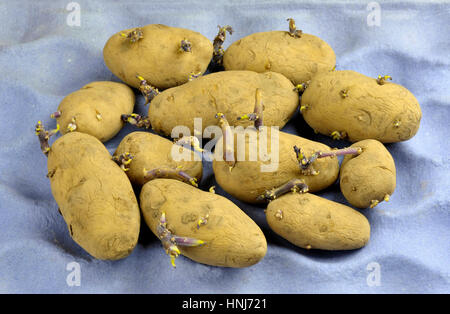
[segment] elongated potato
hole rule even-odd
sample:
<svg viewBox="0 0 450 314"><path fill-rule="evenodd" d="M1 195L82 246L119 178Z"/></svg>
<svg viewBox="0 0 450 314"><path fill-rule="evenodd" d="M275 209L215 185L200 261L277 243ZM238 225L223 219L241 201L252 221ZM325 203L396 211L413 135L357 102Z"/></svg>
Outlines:
<svg viewBox="0 0 450 314"><path fill-rule="evenodd" d="M262 90L265 96L265 125L283 127L296 111L299 101L298 94L294 91L294 87L290 81L280 74L269 72L261 74L249 71L223 71L202 76L184 85L166 90L155 97L150 104L148 115L153 129L157 132L169 136L175 126L187 126L193 136L194 132L194 118L201 118L202 132L205 127L218 124L214 114L221 112L234 119L229 121L231 125L240 125L247 126L252 124L247 121L239 121L233 118L253 110L255 99L255 90L258 88Z"/></svg>
<svg viewBox="0 0 450 314"><path fill-rule="evenodd" d="M171 27L159 24L151 24L140 28L125 30L115 34L107 41L103 50L105 64L116 76L129 85L138 88L141 81L135 75L143 76L152 86L164 89L183 84L187 82L191 74L201 74L205 72L212 57L213 46L209 39L199 33L187 29Z"/></svg>
<svg viewBox="0 0 450 314"><path fill-rule="evenodd" d="M351 147L361 147L363 151L360 155L346 156L342 162L340 174L340 187L343 194L350 204L356 207L361 208L373 207L383 200L388 201L390 196L394 192L396 185L396 170L394 161L389 151L385 148L383 144L376 140L363 140L352 145Z"/></svg>
<svg viewBox="0 0 450 314"><path fill-rule="evenodd" d="M132 155L132 160L126 172L131 182L138 185L143 185L146 181L144 177L144 169L149 170L166 167L183 171L200 181L202 176L202 165L201 156L199 156L199 160L195 160L195 152L180 146L176 153L181 157L187 159L178 161L173 160L178 158L171 153L175 143L160 136L147 132L133 132L124 137L113 155L117 157L123 154L128 153Z"/></svg>
<svg viewBox="0 0 450 314"><path fill-rule="evenodd" d="M267 137L254 129L247 129L235 129L234 136L234 154L236 162L230 172L230 167L223 157L223 136L219 139L215 147L213 169L218 184L231 195L240 200L251 203L259 203L263 201L256 199L266 191L283 184L294 178L303 179L312 192L322 190L335 182L339 172L339 163L337 157L328 157L315 160L312 165L319 175L302 175L293 145L301 147L305 154L309 156L318 151L330 151L329 146L284 132L279 132L278 138L272 138L272 132L270 128L267 129ZM265 149L267 153L260 154L261 139L268 139Z"/></svg>
<svg viewBox="0 0 450 314"><path fill-rule="evenodd" d="M107 141L116 135L123 128L122 114L129 114L133 112L135 101L135 94L126 84L104 81L90 83L78 90L66 96L61 102L55 115L62 134L74 131L90 134L103 142Z"/></svg>
<svg viewBox="0 0 450 314"><path fill-rule="evenodd" d="M318 73L325 71L329 71L334 68L336 60L335 53L329 45L318 37L304 33L298 38L291 36L289 32L281 31L271 31L252 34L237 41L230 45L226 50L223 57L223 63L226 70L247 70L254 71L259 73L269 71L280 73L292 81L295 85L305 83Z"/></svg>
<svg viewBox="0 0 450 314"><path fill-rule="evenodd" d="M82 248L95 258L113 260L123 258L129 255L137 243L140 227L140 215L137 200L129 180L125 174L116 163L112 161L109 153L99 140L92 136L78 132L73 132L62 136L54 142L48 154L48 171L52 192L66 223L71 236Z"/></svg>
<svg viewBox="0 0 450 314"><path fill-rule="evenodd" d="M270 202L266 211L266 218L269 225L273 231L293 244L302 248L311 249L334 250L350 250L360 248L366 245L370 237L370 226L368 220L363 215L349 207L326 199L309 193L300 194L298 193L288 193Z"/></svg>
<svg viewBox="0 0 450 314"><path fill-rule="evenodd" d="M145 221L154 234L159 235L157 231L161 216L164 212L168 230L176 236L193 238L206 242L201 246L191 247L179 246L181 254L195 261L209 265L229 267L247 267L259 262L265 255L267 248L266 240L261 230L247 215L228 199L216 194L202 191L185 183L170 179L155 179L145 184L142 189L140 197L141 208ZM208 222L199 225L200 218Z"/></svg>
<svg viewBox="0 0 450 314"><path fill-rule="evenodd" d="M353 142L368 139L375 139L384 143L398 142L407 140L414 136L418 130L421 118L421 109L414 95L402 86L397 84L381 81L353 71L333 71L317 75L302 95L301 103L303 108L302 112L305 120L314 130L325 135L331 135L337 138L345 138Z"/></svg>

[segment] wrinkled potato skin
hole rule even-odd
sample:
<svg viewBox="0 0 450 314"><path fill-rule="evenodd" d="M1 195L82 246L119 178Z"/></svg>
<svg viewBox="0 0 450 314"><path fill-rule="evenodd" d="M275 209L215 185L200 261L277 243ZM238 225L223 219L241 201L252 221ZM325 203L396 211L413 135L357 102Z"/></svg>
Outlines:
<svg viewBox="0 0 450 314"><path fill-rule="evenodd" d="M174 143L169 140L157 135L147 132L133 132L124 137L113 156L119 156L124 153L129 153L134 157L129 165L129 169L126 173L132 183L141 186L146 182L143 169L150 170L157 168L171 168L183 171L200 181L202 176L202 163L200 155L200 160L195 161L195 152L191 150L179 146L183 154L192 161L175 161L172 157L172 148Z"/></svg>
<svg viewBox="0 0 450 314"><path fill-rule="evenodd" d="M273 231L290 242L299 247L309 249L334 250L349 250L361 248L368 243L370 236L370 226L368 220L359 212L349 207L309 193L302 194L296 193L290 193L282 196L269 203L266 213L266 218L269 225ZM280 219L276 217L278 210L281 210L282 218Z"/></svg>
<svg viewBox="0 0 450 314"><path fill-rule="evenodd" d="M119 32L110 37L103 50L103 54L105 63L112 73L129 85L138 89L140 82L136 77L137 74L143 77L152 85L160 89L164 89L180 85L186 83L192 73L205 72L212 57L213 47L209 39L199 33L187 29L171 27L159 24L152 24L141 27L143 32L143 38L133 43L128 39L121 36L120 33L127 34L135 28ZM187 39L192 45L191 52L179 52L181 41Z"/></svg>
<svg viewBox="0 0 450 314"><path fill-rule="evenodd" d="M237 161L230 173L228 165L221 159L222 153L223 137L220 138L216 145L215 156L213 163L213 169L217 183L227 192L239 200L250 203L260 203L264 202L255 199L266 191L279 186L295 178L303 179L309 188L309 191L314 192L321 190L331 185L337 180L339 171L339 163L337 158L321 158L314 161L312 165L316 171L320 171L318 175L303 175L300 171L297 159L293 147L295 145L302 148L308 157L317 151L330 151L329 147L321 143L316 142L284 132L279 132L279 164L276 171L270 172L261 171L261 164L270 165L269 161L262 161L257 152L257 161L250 161L249 154L250 152L249 147L254 147L254 138L257 138L259 152L259 132L253 131L256 135L252 137L248 136L245 137L245 144L246 150L245 157L245 161ZM237 156L238 134L243 137L245 131L235 132L235 160L238 160ZM270 155L271 149L271 133L269 128L267 139L267 150Z"/></svg>
<svg viewBox="0 0 450 314"><path fill-rule="evenodd" d="M112 138L122 129L123 125L121 118L121 114L132 114L135 102L135 95L131 88L121 83L102 81L90 83L78 90L68 95L63 99L58 108L62 115L56 120L60 126L61 133L65 134L69 132L67 128L68 124L72 122L74 117L77 127L75 131L89 134L99 139L100 141L105 142ZM98 113L101 116L97 117Z"/></svg>
<svg viewBox="0 0 450 314"><path fill-rule="evenodd" d="M421 118L421 110L417 100L414 95L401 85L388 82L380 86L375 79L353 71L333 71L316 76L303 94L301 101L302 105L308 105L307 109L303 111L303 116L306 122L317 132L328 135L335 131L346 132L350 141L354 142L366 139L376 139L381 142L388 143L408 140L415 135L418 130ZM347 90L348 97L341 97L340 90ZM396 121L400 122L399 127L394 126Z"/></svg>
<svg viewBox="0 0 450 314"><path fill-rule="evenodd" d="M299 103L299 98L291 82L280 74L269 72L261 74L249 71L224 71L206 75L181 86L164 91L152 100L148 113L151 124L154 130L165 135L170 135L175 126L181 125L188 126L193 136L194 118L198 117L202 118L202 129L217 124L216 113L223 112L232 126L238 125L249 126L253 122L245 121L238 121L236 117L253 112L255 104L255 91L259 87L264 97L264 124L268 126L275 126L283 127L296 111Z"/></svg>
<svg viewBox="0 0 450 314"><path fill-rule="evenodd" d="M137 243L140 227L140 215L137 200L129 180L123 171L112 161L109 153L99 140L89 135L78 132L73 132L62 136L54 142L48 155L48 170L52 193L60 209L72 238L77 243L92 256L99 259L114 260L120 259L129 255Z"/></svg>
<svg viewBox="0 0 450 314"><path fill-rule="evenodd" d="M266 255L267 243L263 233L253 220L228 199L216 194L202 191L189 185L176 180L168 179L155 179L145 184L142 189L140 197L140 202L144 219L151 230L156 235L156 231L162 212L165 212L168 229L175 235L188 237L206 241L205 245L194 247L179 247L181 254L195 261L208 265L230 267L246 267L257 263ZM197 229L198 219L209 213L208 222Z"/></svg>
<svg viewBox="0 0 450 314"><path fill-rule="evenodd" d="M384 199L385 195L392 195L396 186L396 169L394 161L391 155L384 145L378 141L374 140L363 140L352 145L351 147L361 147L364 151L359 155L346 155L342 163L340 173L340 187L343 194L350 204L359 208L366 208L370 206L372 200L377 200L380 202Z"/></svg>
<svg viewBox="0 0 450 314"><path fill-rule="evenodd" d="M261 72L271 71L283 74L296 85L311 80L316 73L333 70L336 62L336 57L334 51L326 42L315 36L308 34L302 34L301 38L294 38L284 31L272 31L252 34L235 42L229 46L225 52L223 59L223 63L226 70L248 70L263 73Z"/></svg>

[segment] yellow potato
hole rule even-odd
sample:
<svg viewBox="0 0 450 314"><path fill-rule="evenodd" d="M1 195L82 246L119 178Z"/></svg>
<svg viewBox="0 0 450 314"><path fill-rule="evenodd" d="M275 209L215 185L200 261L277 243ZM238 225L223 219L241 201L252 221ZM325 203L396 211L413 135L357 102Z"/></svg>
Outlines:
<svg viewBox="0 0 450 314"><path fill-rule="evenodd" d="M140 215L137 200L129 180L125 174L111 158L109 153L99 140L92 136L78 132L72 132L62 136L54 142L48 154L48 171L52 192L66 223L71 236L82 248L95 258L113 260L123 258L129 255L137 243L140 227Z"/></svg>
<svg viewBox="0 0 450 314"><path fill-rule="evenodd" d="M345 138L352 142L368 139L375 139L384 143L398 142L407 140L414 136L418 130L421 118L421 109L414 95L402 86L382 80L378 84L378 80L353 71L331 71L316 76L303 94L301 99L303 118L316 131L325 135L330 135L337 138Z"/></svg>
<svg viewBox="0 0 450 314"><path fill-rule="evenodd" d="M272 145L277 143L272 143L272 131L268 127L266 149L270 159L263 154L259 154L260 138L261 133L249 128L248 130L238 129L234 132L234 154L236 162L230 172L230 166L223 159L223 136L219 139L215 147L213 166L216 181L228 193L240 200L251 203L258 203L263 201L256 199L265 191L281 185L295 178L303 179L312 192L322 190L335 182L339 172L339 165L337 157L330 157L318 159L313 162L312 167L319 172L318 175L304 175L301 171L293 147L295 145L301 148L308 157L318 151L330 151L329 146L284 132L279 132L278 148L279 152L272 151ZM250 158L250 152L255 149L256 158ZM238 158L238 154L245 153L245 157Z"/></svg>
<svg viewBox="0 0 450 314"><path fill-rule="evenodd" d="M133 157L129 165L129 169L126 173L133 184L142 185L146 182L144 175L144 169L149 170L166 167L183 171L184 172L200 181L202 176L202 165L201 156L199 156L199 160L195 160L195 152L180 146L177 152L188 161L183 160L179 161L174 160L172 153L174 143L160 136L147 132L133 132L124 137L113 155L117 157L126 153L130 153Z"/></svg>
<svg viewBox="0 0 450 314"><path fill-rule="evenodd" d="M311 249L334 250L349 250L361 248L368 243L370 236L370 226L368 220L363 215L349 207L326 199L309 193L288 193L270 202L266 211L266 218L269 225L273 231L293 244L302 248Z"/></svg>
<svg viewBox="0 0 450 314"><path fill-rule="evenodd" d="M230 118L230 125L251 125L248 121L239 121L235 118L242 114L253 111L256 89L261 89L265 97L265 125L283 127L296 111L299 101L298 93L294 91L292 83L281 74L269 72L261 74L249 71L224 71L203 76L181 86L169 89L156 96L150 104L148 115L153 129L157 132L169 136L175 126L186 126L190 129L191 135L194 135L194 118L201 118L202 129L198 131L203 132L204 128L218 124L214 114L221 112Z"/></svg>
<svg viewBox="0 0 450 314"><path fill-rule="evenodd" d="M355 143L350 147L360 147L364 151L359 155L346 156L342 162L340 174L340 187L343 194L350 204L356 207L361 208L373 207L383 200L388 201L390 196L394 192L396 185L396 170L394 161L389 151L385 148L383 144L376 140L365 140Z"/></svg>
<svg viewBox="0 0 450 314"><path fill-rule="evenodd" d="M74 131L90 134L103 142L107 141L116 135L123 128L122 114L129 114L133 112L135 101L135 94L126 84L104 81L90 83L78 90L66 96L59 105L57 114L61 115L56 118L62 134Z"/></svg>
<svg viewBox="0 0 450 314"><path fill-rule="evenodd" d="M191 74L201 74L205 72L212 57L213 49L211 41L199 33L186 29L166 26L159 24L151 24L140 28L142 38L133 35L133 29L124 30L110 37L103 50L105 64L116 76L129 85L138 88L141 81L135 75L143 76L152 86L164 89L183 84L187 82ZM183 51L182 46L182 41L190 43L190 51Z"/></svg>
<svg viewBox="0 0 450 314"><path fill-rule="evenodd" d="M305 83L318 73L332 70L335 66L336 60L335 53L329 45L318 37L308 34L303 33L299 39L289 35L289 32L281 31L271 31L267 32L254 33L235 42L228 47L223 56L223 63L226 70L247 70L254 71L259 73L269 71L280 73L292 81L295 85Z"/></svg>
<svg viewBox="0 0 450 314"><path fill-rule="evenodd" d="M267 244L263 233L253 220L228 199L216 194L202 191L192 186L173 179L154 179L144 185L141 192L140 201L143 216L147 224L154 234L158 235L158 227L162 215L164 212L168 230L174 235L181 237L187 237L203 241L204 245L192 247L179 246L180 254L200 263L216 266L233 267L245 267L253 265L260 261L266 254ZM199 224L201 218L203 223Z"/></svg>

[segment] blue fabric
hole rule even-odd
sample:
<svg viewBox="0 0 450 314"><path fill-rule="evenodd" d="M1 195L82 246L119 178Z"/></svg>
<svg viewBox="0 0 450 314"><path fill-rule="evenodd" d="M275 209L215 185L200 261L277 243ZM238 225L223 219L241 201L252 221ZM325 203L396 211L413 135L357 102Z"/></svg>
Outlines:
<svg viewBox="0 0 450 314"><path fill-rule="evenodd" d="M81 25L71 27L66 24L68 1L0 1L0 209L0 293L281 293L450 293L450 194L449 124L450 104L448 89L450 81L450 5L442 1L404 1L397 3L380 1L380 26L367 25L368 1L350 4L345 1L195 1L79 1L81 12ZM418 135L406 142L387 145L395 160L397 168L397 189L389 202L361 212L369 219L372 229L370 242L365 248L350 252L309 251L294 247L271 231L265 220L263 209L233 200L262 227L268 241L268 254L258 265L244 269L230 269L206 266L181 257L177 261L177 269L173 269L159 243L143 223L139 244L128 258L115 262L95 260L72 241L52 195L46 175L46 159L41 153L33 128L38 119L52 128L55 122L49 118L65 95L94 80L117 80L104 65L102 49L107 39L118 30L154 23L159 23L196 30L213 39L217 31L217 24L234 26L235 33L227 38L226 45L253 32L287 29L287 17L295 18L298 28L322 38L334 48L337 56L337 69L352 69L373 77L387 73L414 93L422 107L423 117ZM342 147L349 143L334 141L314 133L297 114L284 130L335 146ZM81 268L81 286L69 286L65 281L70 272L66 268L70 262L78 262ZM205 162L201 188L206 189L215 183L210 164ZM319 194L346 204L337 184ZM134 128L127 126L106 146L112 152L123 137ZM379 285L369 285L374 271L369 267L372 262L379 266ZM136 111L144 113L143 99L139 96ZM217 193L227 195L218 186Z"/></svg>

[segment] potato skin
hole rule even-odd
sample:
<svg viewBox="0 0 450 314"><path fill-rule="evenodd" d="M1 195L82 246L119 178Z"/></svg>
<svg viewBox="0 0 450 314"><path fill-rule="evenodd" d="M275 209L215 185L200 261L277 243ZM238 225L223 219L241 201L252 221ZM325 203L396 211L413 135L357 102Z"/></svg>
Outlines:
<svg viewBox="0 0 450 314"><path fill-rule="evenodd" d="M340 173L340 187L344 196L351 205L360 208L366 208L370 206L372 200L382 201L386 195L392 195L396 186L396 169L394 161L391 155L380 141L368 139L355 143L350 147L361 147L364 151L359 155L346 155L342 163Z"/></svg>
<svg viewBox="0 0 450 314"><path fill-rule="evenodd" d="M121 83L102 81L89 83L80 89L68 95L63 99L58 108L62 115L56 120L60 126L61 133L65 134L69 132L67 128L68 124L72 122L72 118L75 118L76 131L89 134L97 138L103 142L107 141L116 135L122 129L123 125L121 118L121 114L132 114L135 102L135 95L131 88Z"/></svg>
<svg viewBox="0 0 450 314"><path fill-rule="evenodd" d="M208 126L217 125L216 113L223 112L231 125L240 125L247 126L253 124L248 121L238 121L236 117L253 112L255 104L255 92L258 87L264 96L264 125L283 127L296 111L299 103L299 98L291 82L280 74L271 72L261 74L250 71L223 71L203 76L181 86L169 89L156 96L152 101L148 113L151 124L154 130L165 135L170 135L174 126L183 125L189 127L192 136L194 129L194 118L198 117L202 118L202 130Z"/></svg>
<svg viewBox="0 0 450 314"><path fill-rule="evenodd" d="M181 254L195 261L208 265L230 267L246 267L256 264L266 255L267 243L263 233L253 220L228 199L216 194L202 191L194 187L176 180L168 179L155 179L145 184L142 189L140 197L140 202L144 220L155 235L161 214L165 212L168 229L175 235L188 237L206 241L205 245L194 247L179 247ZM197 229L198 219L209 213L208 222Z"/></svg>
<svg viewBox="0 0 450 314"><path fill-rule="evenodd" d="M271 71L283 74L296 85L311 80L316 73L333 70L336 62L336 57L332 48L325 42L319 38L309 34L303 33L301 38L294 38L284 31L271 31L267 32L254 33L235 42L229 46L225 52L223 59L223 63L226 70L249 70L261 73L267 71Z"/></svg>
<svg viewBox="0 0 450 314"><path fill-rule="evenodd" d="M106 65L116 76L129 85L138 89L140 82L136 77L137 74L143 77L152 85L162 89L169 88L186 83L192 73L205 72L212 57L213 49L212 43L209 39L197 32L186 29L166 26L159 24L152 24L141 27L143 34L143 38L132 44L129 39L122 37L119 33L128 33L134 29L123 30L111 36L105 45L103 51L104 60ZM187 39L192 45L191 52L180 52L180 44L183 39Z"/></svg>
<svg viewBox="0 0 450 314"><path fill-rule="evenodd" d="M366 245L370 237L370 226L368 220L359 212L349 207L309 193L300 194L298 193L288 193L270 202L266 211L266 218L269 225L273 231L293 244L302 248L311 249L334 250L349 250L361 248Z"/></svg>
<svg viewBox="0 0 450 314"><path fill-rule="evenodd" d="M367 139L376 139L381 142L388 143L408 140L415 135L418 130L421 118L421 109L414 95L401 85L388 82L382 85L378 84L375 79L353 71L333 71L317 75L302 95L301 104L309 107L303 111L303 116L306 122L317 132L328 135L335 131L345 132L351 142ZM344 98L341 93L344 89L348 96Z"/></svg>
<svg viewBox="0 0 450 314"><path fill-rule="evenodd" d="M298 136L279 131L279 161L278 168L274 171L269 172L261 171L261 166L270 164L270 162L265 162L258 156L256 161L250 161L249 154L249 147L253 147L255 137L259 144L259 132L253 129L253 136L245 136L245 150L246 152L244 161L237 161L230 173L228 164L220 160L222 153L223 137L219 139L216 145L215 156L213 163L213 169L217 183L227 192L239 200L250 203L263 203L256 198L261 195L267 190L280 186L292 179L296 178L303 179L312 193L323 189L331 185L337 180L339 171L339 163L337 158L321 158L314 161L312 165L316 171L320 171L318 175L303 175L300 171L297 159L293 148L294 144L303 149L306 155L309 156L318 151L329 151L331 147ZM246 131L235 131L235 159L238 160L237 156L238 150L238 136L244 136ZM269 128L267 139L267 149L270 150L271 144L271 133ZM250 135L250 130L246 132Z"/></svg>
<svg viewBox="0 0 450 314"><path fill-rule="evenodd" d="M123 258L129 255L137 243L140 227L140 215L137 200L129 180L123 171L112 161L109 153L99 140L92 136L78 132L72 132L62 136L54 142L48 155L48 176L50 180L52 193L60 209L72 238L77 243L92 256L99 259L115 260Z"/></svg>
<svg viewBox="0 0 450 314"><path fill-rule="evenodd" d="M171 151L174 143L167 139L157 135L147 132L132 132L123 138L115 151L114 156L119 156L124 153L129 153L134 157L129 166L129 169L126 173L132 183L141 186L146 182L143 170L151 170L156 168L167 167L183 171L200 181L202 176L202 163L201 158L198 162L194 160L196 153L192 150L181 147L182 153L186 152L187 156L191 161L175 161L172 157Z"/></svg>

